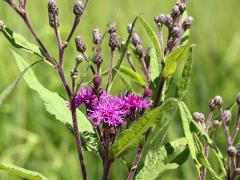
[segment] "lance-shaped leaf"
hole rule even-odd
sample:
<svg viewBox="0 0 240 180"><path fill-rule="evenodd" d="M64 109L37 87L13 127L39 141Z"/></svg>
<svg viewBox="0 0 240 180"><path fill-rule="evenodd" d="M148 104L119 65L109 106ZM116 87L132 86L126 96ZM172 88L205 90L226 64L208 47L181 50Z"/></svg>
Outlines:
<svg viewBox="0 0 240 180"><path fill-rule="evenodd" d="M166 109L165 108L167 105L167 103L172 103L172 101L177 101L175 100L170 100L165 104L155 109L146 111L143 116L128 129L124 131L120 134L118 139L116 141L112 146L110 150L110 151L112 158L116 158L123 155L125 153L134 148L143 140L144 136L144 134L149 128L154 127L158 124L165 124L165 122L160 122L163 121L169 121L169 119L162 118L163 114L164 114ZM162 129L163 132L166 129ZM158 132L159 134L162 132Z"/></svg>
<svg viewBox="0 0 240 180"><path fill-rule="evenodd" d="M150 180L154 180L158 178L167 171L171 170L176 169L179 167L187 160L189 153L187 146L187 142L186 138L180 138L178 139L177 139L172 142L170 142L165 145L161 147L155 148L150 149L147 154L144 161L144 165L142 169L139 172L136 177L136 180L143 180L147 179Z"/></svg>
<svg viewBox="0 0 240 180"><path fill-rule="evenodd" d="M28 170L11 164L7 163L0 163L0 171L4 171L10 174L11 174L24 178L31 180L46 180L48 179L41 174L37 172Z"/></svg>
<svg viewBox="0 0 240 180"><path fill-rule="evenodd" d="M152 48L151 50L150 69L150 76L153 83L155 83L156 80L159 76L161 71L161 67L160 63L157 58L157 53L155 48Z"/></svg>
<svg viewBox="0 0 240 180"><path fill-rule="evenodd" d="M166 58L165 66L162 73L162 76L166 78L172 77L172 76L176 71L178 63L187 58L191 49L194 45L188 45L186 46L182 46L177 49L169 54Z"/></svg>
<svg viewBox="0 0 240 180"><path fill-rule="evenodd" d="M190 48L190 52L186 63L183 70L182 75L179 81L178 80L176 95L177 98L182 99L186 94L188 90L189 85L191 80L191 76L193 64L192 53L192 48Z"/></svg>
<svg viewBox="0 0 240 180"><path fill-rule="evenodd" d="M67 107L66 102L67 101L62 98L56 93L49 90L42 85L38 80L31 69L29 71L25 73L24 78L25 82L27 83L30 88L37 92L40 97L43 101L46 109L49 113L55 116L57 120L61 121L63 123L68 127L72 127L72 118L70 110ZM81 111L77 110L78 123L79 129L82 133L83 135L85 131L89 133L94 133L94 131L90 122L86 117ZM13 51L12 51L18 66L21 71L25 69L25 68L29 66L20 55ZM86 137L89 138L90 136Z"/></svg>

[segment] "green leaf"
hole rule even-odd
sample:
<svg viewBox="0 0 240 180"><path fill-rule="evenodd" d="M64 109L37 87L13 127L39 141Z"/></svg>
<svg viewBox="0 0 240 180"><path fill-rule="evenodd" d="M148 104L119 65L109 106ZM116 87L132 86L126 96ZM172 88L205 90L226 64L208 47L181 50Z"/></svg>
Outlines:
<svg viewBox="0 0 240 180"><path fill-rule="evenodd" d="M193 64L192 53L192 48L190 48L190 51L189 56L183 70L181 78L178 82L177 86L176 97L180 99L182 99L187 93L189 85L191 80L191 76Z"/></svg>
<svg viewBox="0 0 240 180"><path fill-rule="evenodd" d="M129 92L134 92L134 91L129 82L126 80L121 72L115 69L113 70L117 71L120 76L121 79L123 83L126 87Z"/></svg>
<svg viewBox="0 0 240 180"><path fill-rule="evenodd" d="M197 154L194 141L193 135L190 129L190 122L192 117L191 114L184 103L183 102L179 102L180 116L181 114L182 124L185 136L187 140L191 156L197 168L198 174L199 175L200 175L200 171L201 165L198 160L197 158Z"/></svg>
<svg viewBox="0 0 240 180"><path fill-rule="evenodd" d="M36 55L38 56L50 65L52 66L52 64L51 64L47 61L41 48L36 45L29 42L22 36L20 34L16 33L9 28L5 26L2 31L7 40L16 48L18 49L22 49L26 51Z"/></svg>
<svg viewBox="0 0 240 180"><path fill-rule="evenodd" d="M178 139L177 139L172 142L170 142L163 146L158 148L153 148L149 150L144 161L144 165L142 169L139 172L136 177L136 180L143 180L147 179L149 180L153 180L159 177L164 173L169 170L177 169L179 167L187 160L189 154L185 154L184 159L182 152L184 152L187 148L187 142L186 138L180 138ZM175 161L180 157L185 160L179 161Z"/></svg>
<svg viewBox="0 0 240 180"><path fill-rule="evenodd" d="M188 43L190 36L190 29L189 29L185 31L181 40L181 45L186 45ZM183 15L183 20L185 20L188 16L187 10L186 10Z"/></svg>
<svg viewBox="0 0 240 180"><path fill-rule="evenodd" d="M140 75L132 70L132 69L129 68L124 66L120 66L119 71L124 74L130 77L131 79L132 80L141 86L145 87L146 83L146 81L140 76L142 75Z"/></svg>
<svg viewBox="0 0 240 180"><path fill-rule="evenodd" d="M110 150L110 153L113 158L116 158L122 155L130 150L134 148L143 140L144 136L144 134L149 128L154 127L158 124L163 124L166 122L160 122L167 119L163 118L162 117L162 113L163 115L165 109L164 108L167 104L167 103L155 109L146 111L143 116L128 129L124 131L120 134L118 139L116 141L112 146ZM168 101L168 103L172 103L172 101L177 101L174 99ZM164 130L166 129L161 129Z"/></svg>
<svg viewBox="0 0 240 180"><path fill-rule="evenodd" d="M161 62L161 58L163 58L163 53L162 55L161 49L160 42L159 44L158 38L156 34L144 18L138 15L137 17L139 18L140 22L143 26L147 32L151 40L154 45L156 51L157 59L159 63Z"/></svg>
<svg viewBox="0 0 240 180"><path fill-rule="evenodd" d="M156 50L157 49L153 48L151 50L151 54L150 58L151 56L150 65L150 75L152 82L156 82L154 81L159 77L161 70L161 66L159 61L158 60L156 54L157 56Z"/></svg>
<svg viewBox="0 0 240 180"><path fill-rule="evenodd" d="M66 101L62 98L56 93L49 90L42 85L38 80L34 74L32 70L30 70L24 74L24 79L30 88L37 92L40 97L43 101L46 109L49 113L55 116L57 120L61 121L63 123L69 128L69 124L72 128L72 118L70 110L68 109L66 105ZM85 131L89 133L94 133L94 131L90 122L86 117L81 111L77 110L77 115L79 123L79 130L83 135ZM21 71L25 69L25 68L29 66L20 55L13 51L12 51L18 66Z"/></svg>
<svg viewBox="0 0 240 180"><path fill-rule="evenodd" d="M176 72L177 66L182 60L187 59L184 57L188 57L188 55L191 49L194 45L186 45L188 46L184 46L180 47L174 51L169 54L166 58L165 66L162 73L163 77L168 78L170 77Z"/></svg>
<svg viewBox="0 0 240 180"><path fill-rule="evenodd" d="M43 61L41 60L42 61L38 61L32 64L22 71L14 81L4 90L2 92L0 95L0 106L2 105L4 101L11 93L16 87L18 83L26 72L28 72L26 71L34 66L34 65L39 63Z"/></svg>
<svg viewBox="0 0 240 180"><path fill-rule="evenodd" d="M31 171L11 164L7 163L0 163L0 170L7 172L7 173L17 175L17 176L31 180L46 180L48 179L39 173L34 171Z"/></svg>

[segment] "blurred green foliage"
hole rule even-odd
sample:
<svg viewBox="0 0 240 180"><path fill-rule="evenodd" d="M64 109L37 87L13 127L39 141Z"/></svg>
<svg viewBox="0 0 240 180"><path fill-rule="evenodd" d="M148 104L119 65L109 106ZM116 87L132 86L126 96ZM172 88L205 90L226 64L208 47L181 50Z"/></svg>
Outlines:
<svg viewBox="0 0 240 180"><path fill-rule="evenodd" d="M0 109L0 162L9 162L28 169L40 172L51 180L58 179L79 179L80 173L74 138L64 126L56 121L45 110L39 97L27 87L25 83L22 81L6 102ZM240 13L239 8L240 0L204 0L200 1L188 0L188 13L195 18L190 41L198 45L194 50L194 67L191 85L185 100L190 107L192 111L202 111L207 113L209 99L217 94L222 95L227 106L233 102L237 93L240 92L240 78L239 74L240 60L240 34L239 21ZM125 38L127 34L126 27L134 18L136 13L144 13L143 15L154 28L153 17L161 13L168 13L176 0L153 0L149 1L129 0L91 0L76 34L82 35L87 42L89 55L91 51L91 30L97 27L104 31L108 22L114 17L117 25L119 35ZM53 54L57 55L56 41L53 32L48 24L47 7L47 0L35 0L29 2L28 8L33 25L41 38ZM0 33L0 92L10 84L19 73L10 50L11 46ZM0 18L12 29L23 35L31 42L35 42L22 21L2 0L0 6ZM43 64L33 67L41 81L49 89L60 92L60 95L65 96L61 83L53 69ZM59 2L61 30L62 36L66 38L74 18L72 13L73 0ZM163 179L197 179L190 159L182 168L165 175ZM87 166L91 179L101 179L101 162L97 156L91 153L86 153ZM112 169L111 179L117 180L125 179L128 171L118 160ZM66 52L65 71L69 73L74 63L74 59L77 54L73 42ZM176 119L168 130L167 139L172 140L183 135L179 119ZM221 149L225 150L225 143L223 133L218 133L216 139ZM140 34L145 42L150 42L143 29L138 23L137 27ZM0 179L19 179L14 176L8 175L0 171ZM118 93L125 88L121 83L114 85L114 93ZM23 53L23 57L30 62L37 60L35 56ZM110 50L105 50L104 54L105 68L109 59ZM106 40L104 46L108 46Z"/></svg>

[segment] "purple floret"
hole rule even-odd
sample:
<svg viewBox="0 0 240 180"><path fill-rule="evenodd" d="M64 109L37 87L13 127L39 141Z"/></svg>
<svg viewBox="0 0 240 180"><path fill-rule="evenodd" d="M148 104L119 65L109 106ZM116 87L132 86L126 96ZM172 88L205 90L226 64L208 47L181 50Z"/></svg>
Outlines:
<svg viewBox="0 0 240 180"><path fill-rule="evenodd" d="M76 100L76 107L78 107L83 104L87 105L85 106L88 107L92 107L93 104L96 103L97 99L97 96L94 94L92 89L84 86L80 88L82 89L77 93Z"/></svg>

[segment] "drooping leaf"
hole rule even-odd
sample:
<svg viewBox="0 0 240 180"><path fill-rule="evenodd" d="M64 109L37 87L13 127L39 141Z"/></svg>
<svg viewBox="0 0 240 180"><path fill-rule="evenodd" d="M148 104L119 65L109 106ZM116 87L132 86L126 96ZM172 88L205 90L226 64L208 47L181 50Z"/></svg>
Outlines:
<svg viewBox="0 0 240 180"><path fill-rule="evenodd" d="M183 102L179 102L179 106L180 112L182 123L184 133L188 143L188 145L190 152L192 158L194 162L198 172L198 175L200 175L200 171L201 165L198 160L197 158L197 154L194 141L192 131L191 133L190 127L191 115L186 106Z"/></svg>
<svg viewBox="0 0 240 180"><path fill-rule="evenodd" d="M162 114L164 114L164 108L166 104L163 106L161 106L152 110L149 110L145 112L143 116L128 129L122 132L119 136L116 141L112 146L110 150L111 155L114 159L122 155L130 150L134 148L143 140L144 136L144 134L149 128L154 127L158 124L163 124L166 122L160 122L167 119L163 118L162 119ZM172 99L168 101L168 103L172 103L172 101L177 101L174 99ZM163 131L166 129L162 129ZM158 132L159 134L162 132Z"/></svg>
<svg viewBox="0 0 240 180"><path fill-rule="evenodd" d="M124 66L120 66L119 71L120 72L130 77L131 79L132 80L141 86L145 87L146 83L146 81L140 76L142 75L140 75L132 70L132 69L129 68Z"/></svg>
<svg viewBox="0 0 240 180"><path fill-rule="evenodd" d="M177 98L182 99L186 94L188 90L189 85L191 80L191 76L193 64L192 54L192 50L190 47L190 51L189 56L183 70L181 78L178 82L177 86L176 97Z"/></svg>
<svg viewBox="0 0 240 180"><path fill-rule="evenodd" d="M188 153L185 153L184 158L182 153L187 149L187 142L186 138L180 138L178 139L177 139L172 142L170 142L163 146L157 148L153 148L149 150L145 158L143 167L139 172L136 177L136 180L143 180L147 179L150 180L154 180L159 177L164 173L169 170L177 169L179 167L186 161L188 157ZM181 155L182 160L180 161L175 160L180 158Z"/></svg>
<svg viewBox="0 0 240 180"><path fill-rule="evenodd" d="M64 123L68 128L70 124L70 130L72 126L72 118L70 110L67 107L66 102L67 101L62 98L56 93L49 90L42 85L38 80L34 74L32 70L30 70L24 74L24 79L30 88L37 92L40 97L43 101L46 109L49 113L55 116L55 118L63 123ZM86 117L81 111L77 110L78 124L79 130L83 135L85 131L89 133L93 133L94 135L94 131L90 122ZM12 51L18 66L21 71L25 69L25 68L29 66L20 55L13 51Z"/></svg>
<svg viewBox="0 0 240 180"><path fill-rule="evenodd" d="M176 71L178 63L185 59L189 56L188 55L191 49L194 45L188 45L186 46L182 46L177 49L169 54L166 58L165 66L162 73L163 77L168 78L172 76Z"/></svg>
<svg viewBox="0 0 240 180"><path fill-rule="evenodd" d="M160 42L159 44L158 38L156 34L144 18L138 15L137 17L139 18L140 22L143 26L147 32L151 40L154 45L156 51L157 59L159 63L161 62L161 58L163 58L163 53L162 55L161 49Z"/></svg>
<svg viewBox="0 0 240 180"><path fill-rule="evenodd" d="M7 163L0 163L0 171L4 171L10 174L11 174L24 178L31 180L46 180L48 179L39 173L34 171L31 171L11 164Z"/></svg>
<svg viewBox="0 0 240 180"><path fill-rule="evenodd" d="M13 31L9 28L5 26L2 31L2 32L7 40L16 48L18 49L22 49L26 51L36 55L42 59L50 65L52 66L52 64L51 64L47 61L41 48L36 45L29 42L21 35Z"/></svg>
<svg viewBox="0 0 240 180"><path fill-rule="evenodd" d="M39 63L43 61L41 60L42 61L38 61L32 64L22 71L12 83L4 90L2 92L0 95L0 106L2 105L4 101L11 93L16 87L18 83L21 79L25 73L25 71L26 73L28 69L33 67L34 65Z"/></svg>

